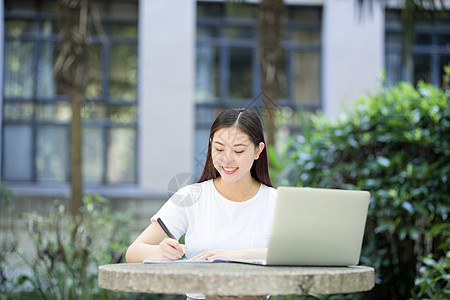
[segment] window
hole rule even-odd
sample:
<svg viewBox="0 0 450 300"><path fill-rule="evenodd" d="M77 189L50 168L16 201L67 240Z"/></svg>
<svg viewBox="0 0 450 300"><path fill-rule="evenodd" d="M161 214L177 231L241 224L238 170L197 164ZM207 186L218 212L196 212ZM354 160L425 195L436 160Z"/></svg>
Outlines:
<svg viewBox="0 0 450 300"><path fill-rule="evenodd" d="M5 34L3 106L2 159L2 179L8 181L39 182L66 182L69 178L70 150L69 140L71 113L68 95L65 95L53 73L53 66L57 51L55 46L58 40L57 15L57 0L42 1L32 0L21 1L7 0L5 4ZM102 21L102 26L110 41L108 44L101 44L99 36L92 36L89 47L86 98L82 110L83 126L83 173L85 182L89 184L125 184L137 182L136 160L137 118L137 25L138 5L137 1L95 1Z"/></svg>
<svg viewBox="0 0 450 300"><path fill-rule="evenodd" d="M450 19L443 14L434 20L417 22L415 25L415 38L412 47L406 55L411 62L410 65L406 64L402 52L402 39L403 27L399 10L386 10L386 82L388 86L394 85L401 81L407 81L416 85L420 79L438 86L442 86L442 80L444 73L442 68L450 62Z"/></svg>
<svg viewBox="0 0 450 300"><path fill-rule="evenodd" d="M195 99L196 105L196 126L195 171L198 176L202 169L206 153L209 128L218 113L226 108L235 107L261 106L263 96L262 92L261 73L258 57L258 36L256 12L257 7L251 4L243 3L229 5L221 3L197 2L196 73ZM313 111L319 109L321 105L321 88L320 73L321 51L321 25L322 11L321 7L297 6L287 6L284 25L285 73L286 82L276 102L278 110L276 121L278 136L282 137L300 129L301 110Z"/></svg>

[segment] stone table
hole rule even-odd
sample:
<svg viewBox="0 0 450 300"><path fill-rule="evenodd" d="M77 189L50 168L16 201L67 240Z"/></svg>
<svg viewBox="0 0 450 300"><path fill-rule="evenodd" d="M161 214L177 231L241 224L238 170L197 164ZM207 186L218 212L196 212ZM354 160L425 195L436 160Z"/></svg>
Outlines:
<svg viewBox="0 0 450 300"><path fill-rule="evenodd" d="M165 264L147 264L135 263L133 264L119 264L103 265L98 268L98 284L100 288L112 290L166 294L202 293L207 295L207 299L216 298L226 298L230 296L234 299L258 299L265 295L292 295L349 293L366 291L374 288L374 268L362 266L344 267L293 267L263 266L233 263L187 263Z"/></svg>

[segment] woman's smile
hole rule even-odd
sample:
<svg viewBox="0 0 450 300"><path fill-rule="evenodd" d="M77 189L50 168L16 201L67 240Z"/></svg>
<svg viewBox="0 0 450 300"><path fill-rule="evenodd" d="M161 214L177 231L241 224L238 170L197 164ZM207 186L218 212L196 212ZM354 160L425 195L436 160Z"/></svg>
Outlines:
<svg viewBox="0 0 450 300"><path fill-rule="evenodd" d="M228 167L222 166L223 171L228 175L230 175L236 172L238 168L239 167Z"/></svg>

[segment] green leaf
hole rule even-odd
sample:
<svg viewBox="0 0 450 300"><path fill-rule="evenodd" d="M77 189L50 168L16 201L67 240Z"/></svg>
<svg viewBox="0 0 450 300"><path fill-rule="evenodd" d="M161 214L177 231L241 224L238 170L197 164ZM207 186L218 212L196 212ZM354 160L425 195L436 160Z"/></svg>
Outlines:
<svg viewBox="0 0 450 300"><path fill-rule="evenodd" d="M385 168L388 168L390 165L390 160L387 158L382 156L378 156L376 160L377 164Z"/></svg>

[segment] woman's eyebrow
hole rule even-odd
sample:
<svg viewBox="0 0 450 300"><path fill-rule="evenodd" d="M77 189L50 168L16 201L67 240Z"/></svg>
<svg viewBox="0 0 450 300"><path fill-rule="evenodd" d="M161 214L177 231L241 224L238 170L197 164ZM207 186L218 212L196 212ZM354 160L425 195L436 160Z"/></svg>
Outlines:
<svg viewBox="0 0 450 300"><path fill-rule="evenodd" d="M233 147L237 147L242 146L247 147L248 145L249 144L239 143L238 144L234 144ZM215 141L213 142L222 146L225 146L225 144L221 142L217 141Z"/></svg>

